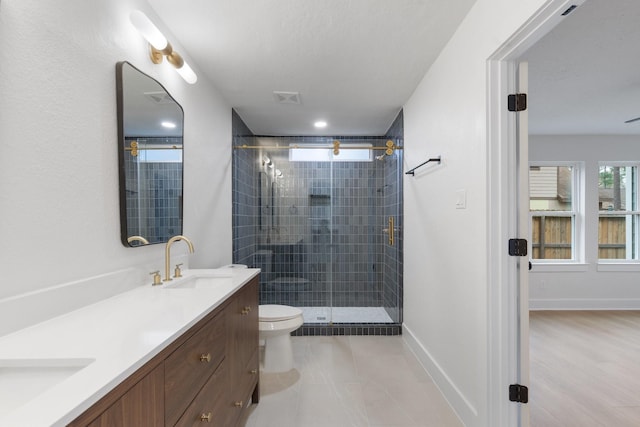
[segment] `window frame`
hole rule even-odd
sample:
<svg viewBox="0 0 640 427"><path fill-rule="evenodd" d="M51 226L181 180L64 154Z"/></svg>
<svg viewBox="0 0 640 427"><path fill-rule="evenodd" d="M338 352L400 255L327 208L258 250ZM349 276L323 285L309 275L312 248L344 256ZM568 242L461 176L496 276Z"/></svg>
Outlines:
<svg viewBox="0 0 640 427"><path fill-rule="evenodd" d="M338 154L335 154L334 149L326 145L310 144L305 144L289 143L289 162L372 162L373 158L372 143L353 143L345 143L340 146Z"/></svg>
<svg viewBox="0 0 640 427"><path fill-rule="evenodd" d="M529 238L531 248L533 248L533 217L572 217L572 231L571 248L572 258L560 259L555 259L533 258L533 249L530 258L532 264L542 267L545 266L583 266L585 262L585 228L584 213L585 209L584 202L584 184L585 164L581 161L529 161L529 173L532 167L572 167L571 211L538 211L529 209ZM529 181L529 193L530 195L531 188L531 184ZM529 202L531 202L531 196L529 195Z"/></svg>
<svg viewBox="0 0 640 427"><path fill-rule="evenodd" d="M599 225L601 217L628 217L626 222L631 224L625 228L627 236L626 241L627 247L625 251L626 254L632 253L635 258L600 258L600 250L599 231L596 237L597 257L597 261L599 268L603 271L607 271L606 266L621 265L629 265L640 266L640 195L637 193L640 188L640 162L634 161L598 161L598 183L596 189L597 194L599 194L600 172L600 167L616 167L635 168L635 174L632 173L632 179L631 186L625 189L628 193L626 200L631 200L631 207L635 206L635 210L614 211L597 209L597 221ZM635 239L633 239L633 234L635 230ZM597 201L600 202L599 196Z"/></svg>

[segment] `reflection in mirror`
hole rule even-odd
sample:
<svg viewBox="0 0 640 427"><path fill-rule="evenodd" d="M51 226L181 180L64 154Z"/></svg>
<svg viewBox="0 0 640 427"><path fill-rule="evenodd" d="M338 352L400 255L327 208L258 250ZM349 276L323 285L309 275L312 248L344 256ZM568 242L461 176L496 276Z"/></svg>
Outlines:
<svg viewBox="0 0 640 427"><path fill-rule="evenodd" d="M125 246L132 247L165 242L172 236L182 234L183 154L183 111L181 107L158 82L140 71L127 62L119 62L116 67L117 96L118 106L118 144L120 193L121 240Z"/></svg>
<svg viewBox="0 0 640 427"><path fill-rule="evenodd" d="M281 179L283 176L282 170L278 169L276 163L280 163L283 159L281 154L267 152L262 150L259 155L260 157L260 168L257 175L258 181L258 222L262 242L267 243L271 243L279 239L280 229Z"/></svg>
<svg viewBox="0 0 640 427"><path fill-rule="evenodd" d="M268 173L264 171L260 171L258 174L259 183L258 206L260 214L258 218L260 230L268 230L271 225L271 213L272 207L270 193L270 189L271 185Z"/></svg>

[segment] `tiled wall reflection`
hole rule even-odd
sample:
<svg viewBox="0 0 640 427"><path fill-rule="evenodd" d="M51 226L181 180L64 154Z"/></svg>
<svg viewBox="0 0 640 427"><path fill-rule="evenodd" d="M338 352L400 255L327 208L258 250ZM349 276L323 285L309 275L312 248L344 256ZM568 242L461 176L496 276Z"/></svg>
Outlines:
<svg viewBox="0 0 640 427"><path fill-rule="evenodd" d="M170 237L182 233L182 194L183 168L181 162L141 162L141 155L132 156L125 152L125 167L127 171L126 193L127 203L127 231L129 236L139 235L144 237L152 243L167 241ZM166 145L182 145L182 138L155 138L145 137L143 141L147 144ZM132 140L142 141L142 138L127 138L124 143L129 147Z"/></svg>

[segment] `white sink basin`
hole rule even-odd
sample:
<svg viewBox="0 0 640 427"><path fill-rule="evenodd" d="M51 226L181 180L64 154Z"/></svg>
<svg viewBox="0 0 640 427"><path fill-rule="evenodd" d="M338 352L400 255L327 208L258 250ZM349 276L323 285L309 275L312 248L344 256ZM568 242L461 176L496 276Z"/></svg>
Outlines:
<svg viewBox="0 0 640 427"><path fill-rule="evenodd" d="M232 277L231 269L221 269L217 270L209 270L205 273L200 273L183 277L164 284L164 287L168 289L181 289L192 288L201 289L211 289L224 284L228 284Z"/></svg>
<svg viewBox="0 0 640 427"><path fill-rule="evenodd" d="M0 359L0 414L6 413L28 402L44 392L92 363L96 359L73 358L75 359Z"/></svg>

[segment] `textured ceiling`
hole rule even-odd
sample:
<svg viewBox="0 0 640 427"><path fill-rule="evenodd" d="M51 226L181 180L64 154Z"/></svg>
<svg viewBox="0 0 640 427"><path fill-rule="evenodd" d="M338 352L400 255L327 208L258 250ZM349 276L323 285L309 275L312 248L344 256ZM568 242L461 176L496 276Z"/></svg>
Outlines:
<svg viewBox="0 0 640 427"><path fill-rule="evenodd" d="M148 0L155 11L183 46L201 74L205 74L217 87L255 134L265 135L383 135L462 20L475 0L180 0ZM273 91L299 92L300 104L278 104ZM314 130L313 123L321 118L329 123L325 130Z"/></svg>
<svg viewBox="0 0 640 427"><path fill-rule="evenodd" d="M529 63L529 84L530 134L640 134L640 121L628 125L623 122L640 116L640 0L588 0L574 11L559 25L527 52L524 57Z"/></svg>

